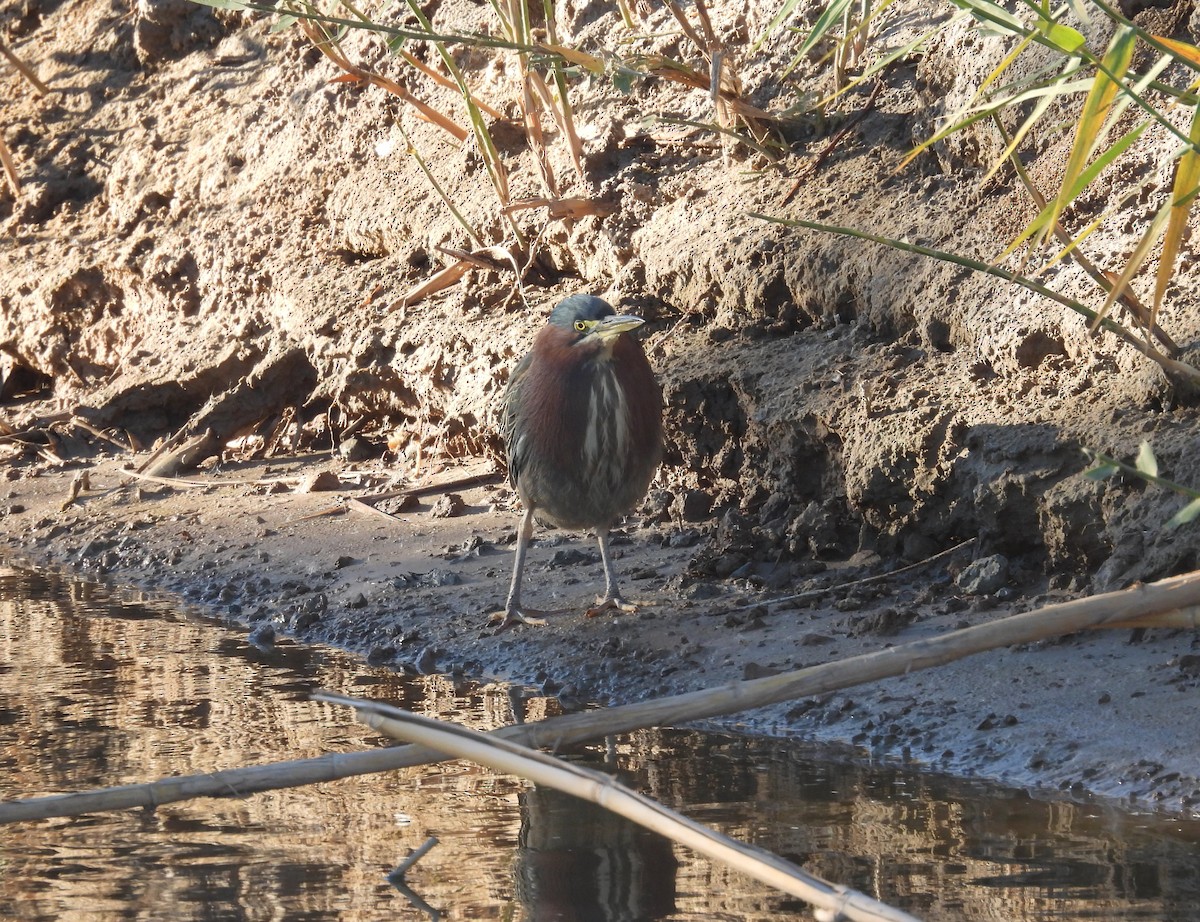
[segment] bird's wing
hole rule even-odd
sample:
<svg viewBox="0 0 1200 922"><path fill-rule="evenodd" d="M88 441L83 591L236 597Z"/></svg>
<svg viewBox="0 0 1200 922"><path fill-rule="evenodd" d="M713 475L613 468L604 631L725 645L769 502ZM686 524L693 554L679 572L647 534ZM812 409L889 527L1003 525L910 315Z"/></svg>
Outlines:
<svg viewBox="0 0 1200 922"><path fill-rule="evenodd" d="M528 448L518 439L517 426L521 400L523 380L532 360L532 353L525 356L511 374L506 391L503 419L503 424L509 482L515 488Z"/></svg>

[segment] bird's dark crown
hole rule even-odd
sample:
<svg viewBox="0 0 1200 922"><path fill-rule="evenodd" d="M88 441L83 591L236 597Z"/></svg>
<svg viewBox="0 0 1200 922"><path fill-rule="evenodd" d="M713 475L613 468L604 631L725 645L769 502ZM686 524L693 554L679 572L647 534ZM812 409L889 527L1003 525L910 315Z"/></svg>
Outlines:
<svg viewBox="0 0 1200 922"><path fill-rule="evenodd" d="M559 303L548 317L548 323L571 330L576 320L596 320L616 314L613 307L601 298L586 294L570 295Z"/></svg>

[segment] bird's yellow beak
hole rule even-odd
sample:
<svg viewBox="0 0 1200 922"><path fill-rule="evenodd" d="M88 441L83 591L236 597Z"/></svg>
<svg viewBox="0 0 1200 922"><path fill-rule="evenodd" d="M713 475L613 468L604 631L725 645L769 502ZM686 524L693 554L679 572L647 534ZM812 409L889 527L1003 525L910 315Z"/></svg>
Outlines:
<svg viewBox="0 0 1200 922"><path fill-rule="evenodd" d="M597 336L606 342L610 341L620 334L638 328L646 322L641 318L631 315L613 315L596 320L588 334Z"/></svg>

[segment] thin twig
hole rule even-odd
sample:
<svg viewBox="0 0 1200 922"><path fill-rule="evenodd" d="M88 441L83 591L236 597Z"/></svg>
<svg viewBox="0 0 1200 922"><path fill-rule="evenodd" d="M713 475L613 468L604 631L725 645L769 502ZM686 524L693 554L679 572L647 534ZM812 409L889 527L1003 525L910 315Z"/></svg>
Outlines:
<svg viewBox="0 0 1200 922"><path fill-rule="evenodd" d="M782 199L781 204L789 203L807 179L814 175L847 135L872 109L883 87L883 82L877 79L863 107L857 112L836 132L828 143L812 162L802 169L794 183Z"/></svg>
<svg viewBox="0 0 1200 922"><path fill-rule="evenodd" d="M808 598L815 598L834 592L843 592L864 585L889 579L900 574L924 567L942 558L947 557L974 543L978 539L970 538L952 547L937 553L929 557L897 569L862 578L846 583L835 583L823 588L814 589L790 595L747 603L731 610L735 612L763 605L771 605Z"/></svg>
<svg viewBox="0 0 1200 922"><path fill-rule="evenodd" d="M35 89L39 95L45 95L51 92L50 88L37 76L36 72L13 53L4 42L0 41L0 54L7 58Z"/></svg>
<svg viewBox="0 0 1200 922"><path fill-rule="evenodd" d="M429 836L424 843L412 851L389 875L389 880L394 878L402 880L410 868L433 848L439 841L436 836Z"/></svg>
<svg viewBox="0 0 1200 922"><path fill-rule="evenodd" d="M87 432L95 437L107 442L123 452L129 452L133 450L131 445L123 444L107 434L79 418L75 417L70 420L72 425Z"/></svg>

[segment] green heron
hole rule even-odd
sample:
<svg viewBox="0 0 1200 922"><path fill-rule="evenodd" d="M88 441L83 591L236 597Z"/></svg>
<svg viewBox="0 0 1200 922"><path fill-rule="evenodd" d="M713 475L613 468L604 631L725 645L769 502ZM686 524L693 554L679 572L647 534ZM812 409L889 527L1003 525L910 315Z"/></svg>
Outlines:
<svg viewBox="0 0 1200 922"><path fill-rule="evenodd" d="M526 508L519 528L513 575L501 627L518 623L541 624L540 612L521 608L522 572L535 518L564 528L593 530L599 543L606 584L605 596L587 612L589 617L610 609L634 611L620 595L609 547L609 529L643 498L662 457L662 393L640 344L628 333L645 322L637 316L616 315L612 307L599 297L581 294L568 297L556 305L529 352L513 372L507 389L504 422L509 479Z"/></svg>

